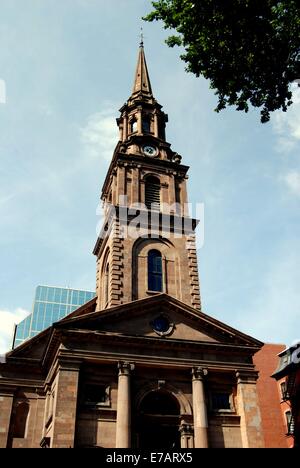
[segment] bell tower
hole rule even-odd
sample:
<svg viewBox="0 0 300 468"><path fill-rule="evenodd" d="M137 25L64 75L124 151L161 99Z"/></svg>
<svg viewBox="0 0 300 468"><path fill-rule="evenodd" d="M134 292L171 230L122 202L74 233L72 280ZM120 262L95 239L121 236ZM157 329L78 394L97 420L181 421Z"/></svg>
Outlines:
<svg viewBox="0 0 300 468"><path fill-rule="evenodd" d="M117 120L120 135L102 190L101 198L104 203L105 220L94 249L97 260L97 276L96 281L97 309L101 310L165 292L201 311L201 306L195 240L196 220L190 218L187 207L188 203L186 182L188 167L181 164L182 157L172 150L170 144L166 140L166 125L168 118L153 95L145 57L143 41L141 41L132 94L120 110L120 116Z"/></svg>

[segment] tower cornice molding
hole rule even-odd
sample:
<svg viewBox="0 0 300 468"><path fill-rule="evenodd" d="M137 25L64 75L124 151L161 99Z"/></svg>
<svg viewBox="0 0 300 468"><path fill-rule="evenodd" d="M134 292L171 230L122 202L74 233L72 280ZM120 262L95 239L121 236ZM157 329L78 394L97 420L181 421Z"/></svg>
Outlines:
<svg viewBox="0 0 300 468"><path fill-rule="evenodd" d="M112 226L116 223L120 223L120 226L127 226L137 217L139 217L139 221L140 229L149 230L150 233L156 228L163 237L164 234L164 225L173 233L181 234L186 236L193 235L196 228L200 220L186 216L181 216L173 213L155 212L156 215L153 221L152 210L145 210L134 207L117 205L115 206L111 205L109 209L99 236L94 246L93 254L98 257L102 251L102 247L112 231ZM169 223L166 223L166 218L168 218Z"/></svg>
<svg viewBox="0 0 300 468"><path fill-rule="evenodd" d="M179 163L166 159L161 159L157 158L153 159L147 158L140 154L130 154L119 152L116 152L108 170L104 183L102 187L101 198L103 200L107 194L111 176L118 166L124 165L124 163L127 163L127 167L131 167L130 164L136 164L142 166L140 167L147 170L151 170L155 169L161 172L165 172L167 169L171 170L176 173L179 177L186 179L189 166L183 165ZM177 153L173 153L174 155Z"/></svg>

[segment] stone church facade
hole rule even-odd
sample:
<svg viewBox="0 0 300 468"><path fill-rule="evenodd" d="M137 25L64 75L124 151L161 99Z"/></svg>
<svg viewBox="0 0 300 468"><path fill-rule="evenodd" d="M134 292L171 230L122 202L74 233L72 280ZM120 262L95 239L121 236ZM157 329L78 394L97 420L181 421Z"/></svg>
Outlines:
<svg viewBox="0 0 300 468"><path fill-rule="evenodd" d="M105 204L105 220L94 250L97 260L96 297L67 317L7 354L5 363L0 364L0 447L5 448L160 448L164 449L222 447L263 447L263 436L256 387L257 374L252 357L262 347L262 343L205 314L201 307L195 240L196 220L190 218L187 208L187 174L189 168L181 163L182 157L174 152L166 140L165 129L168 118L153 96L143 47L141 43L132 94L121 110L117 120L120 136L102 189L102 199Z"/></svg>

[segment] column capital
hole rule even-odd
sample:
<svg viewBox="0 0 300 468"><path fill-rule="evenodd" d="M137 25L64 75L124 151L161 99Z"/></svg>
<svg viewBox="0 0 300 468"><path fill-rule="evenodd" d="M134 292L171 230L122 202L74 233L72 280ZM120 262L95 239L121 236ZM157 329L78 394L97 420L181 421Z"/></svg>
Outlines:
<svg viewBox="0 0 300 468"><path fill-rule="evenodd" d="M185 423L183 423L179 428L179 432L180 432L182 436L189 436L193 435L194 431L193 426L189 424Z"/></svg>
<svg viewBox="0 0 300 468"><path fill-rule="evenodd" d="M239 369L235 371L238 385L239 384L255 384L258 378L259 374L258 372L254 370Z"/></svg>
<svg viewBox="0 0 300 468"><path fill-rule="evenodd" d="M203 380L204 378L208 373L207 369L205 369L199 366L192 368L192 372L193 380Z"/></svg>
<svg viewBox="0 0 300 468"><path fill-rule="evenodd" d="M134 369L135 367L134 363L128 362L127 361L123 362L119 361L121 362L118 362L119 375L127 375L129 376Z"/></svg>

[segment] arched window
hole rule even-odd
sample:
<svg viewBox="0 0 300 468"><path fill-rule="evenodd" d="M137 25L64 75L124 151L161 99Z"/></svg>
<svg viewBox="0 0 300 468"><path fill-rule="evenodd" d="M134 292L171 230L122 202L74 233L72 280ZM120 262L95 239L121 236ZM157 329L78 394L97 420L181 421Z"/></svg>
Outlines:
<svg viewBox="0 0 300 468"><path fill-rule="evenodd" d="M143 400L140 407L140 411L145 414L158 415L180 415L180 407L177 401L171 394L159 391L152 391L146 395Z"/></svg>
<svg viewBox="0 0 300 468"><path fill-rule="evenodd" d="M150 116L146 116L148 115L144 116L143 117L142 124L142 128L144 133L150 133L151 131L151 129Z"/></svg>
<svg viewBox="0 0 300 468"><path fill-rule="evenodd" d="M109 298L109 265L108 263L105 270L104 287L104 294L105 298L104 305L106 306L108 304Z"/></svg>
<svg viewBox="0 0 300 468"><path fill-rule="evenodd" d="M153 209L151 210L159 211L160 209L160 182L158 178L154 176L150 176L146 179L145 190L145 204L148 209Z"/></svg>
<svg viewBox="0 0 300 468"><path fill-rule="evenodd" d="M132 119L130 123L130 132L132 133L137 132L138 128L137 121L136 119Z"/></svg>
<svg viewBox="0 0 300 468"><path fill-rule="evenodd" d="M148 254L148 288L150 291L161 292L163 291L163 286L162 263L162 257L161 253L157 250L150 250Z"/></svg>

